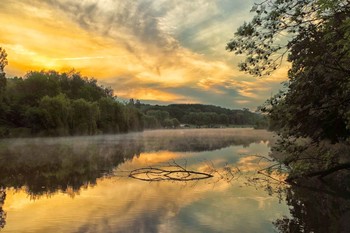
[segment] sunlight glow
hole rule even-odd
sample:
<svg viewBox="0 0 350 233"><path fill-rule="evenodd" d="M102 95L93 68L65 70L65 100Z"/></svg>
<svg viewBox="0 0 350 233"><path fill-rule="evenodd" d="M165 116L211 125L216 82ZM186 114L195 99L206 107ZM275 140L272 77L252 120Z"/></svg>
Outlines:
<svg viewBox="0 0 350 233"><path fill-rule="evenodd" d="M247 104L253 106L259 104L275 90L279 83L287 77L284 71L262 79L249 78L246 74L238 71L237 63L241 58L233 56L225 51L226 35L232 35L227 32L230 25L229 21L235 16L230 15L215 24L209 23L209 19L220 13L220 5L199 0L194 2L178 4L173 8L165 9L161 17L153 17L152 12L139 13L138 3L107 1L100 2L90 1L96 8L90 9L87 3L76 3L60 0L56 2L35 2L27 0L21 2L5 0L0 11L0 19L2 23L0 30L2 37L0 44L8 53L9 65L5 68L8 76L22 76L27 72L33 70L50 70L65 71L74 69L87 76L97 78L103 85L109 85L116 90L116 93L124 98L134 98L161 102L192 101L204 103L214 103L233 107ZM156 11L163 4L174 4L165 0L150 5L149 11ZM192 41L184 35L186 30L193 30ZM187 17L178 17L180 12L188 12ZM190 92L188 88L196 88L201 93ZM198 50L197 45L207 49ZM81 17L76 16L79 9ZM218 37L222 33L222 38Z"/></svg>

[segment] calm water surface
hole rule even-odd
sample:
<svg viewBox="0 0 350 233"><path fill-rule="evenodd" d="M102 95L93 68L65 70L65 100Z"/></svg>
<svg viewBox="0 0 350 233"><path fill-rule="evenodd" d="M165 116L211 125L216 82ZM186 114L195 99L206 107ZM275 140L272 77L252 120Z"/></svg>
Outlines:
<svg viewBox="0 0 350 233"><path fill-rule="evenodd" d="M273 138L272 134L262 130L244 129L217 129L207 130L160 130L118 135L87 137L23 139L0 140L0 183L2 187L0 198L2 205L0 213L0 223L4 232L172 232L284 232L284 228L291 228L296 217L290 209L296 210L294 205L287 196L296 195L295 191L274 192L281 189L274 184L261 184L255 174L265 162L258 163L256 155L268 156ZM134 179L128 176L132 170L143 168L157 168L168 169L170 166L180 166L188 170L212 174L211 178L193 181L166 181L150 182ZM155 178L144 174L143 178Z"/></svg>

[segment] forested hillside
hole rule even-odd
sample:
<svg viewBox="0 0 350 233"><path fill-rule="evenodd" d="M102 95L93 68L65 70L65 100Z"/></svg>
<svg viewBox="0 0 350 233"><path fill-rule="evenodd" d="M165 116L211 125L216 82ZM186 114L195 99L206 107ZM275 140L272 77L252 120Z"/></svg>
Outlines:
<svg viewBox="0 0 350 233"><path fill-rule="evenodd" d="M200 104L171 104L166 106L154 105L149 105L138 103L134 104L149 118L153 116L156 118L161 125L166 126L170 123L164 119L170 119L173 121L177 121L182 124L189 124L201 127L201 126L214 127L220 125L220 126L237 125L248 125L258 127L260 128L267 127L267 122L265 118L261 115L251 112L247 109L239 110L233 110L217 106ZM145 122L145 125L152 124L155 121Z"/></svg>

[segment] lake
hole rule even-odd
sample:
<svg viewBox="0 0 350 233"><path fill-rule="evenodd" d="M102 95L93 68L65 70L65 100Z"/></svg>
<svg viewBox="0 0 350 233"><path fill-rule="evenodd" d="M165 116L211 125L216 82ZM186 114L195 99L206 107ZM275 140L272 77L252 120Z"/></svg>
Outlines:
<svg viewBox="0 0 350 233"><path fill-rule="evenodd" d="M293 232L341 232L342 222L348 220L349 212L349 203L348 198L318 191L315 196L310 189L292 187L280 182L278 175L271 179L256 172L270 164L261 156L268 156L271 144L275 141L274 135L264 130L244 129L182 129L177 130L158 130L127 134L80 137L16 139L5 139L0 141L0 203L0 224L3 232L129 232L291 232L287 229L297 229ZM312 209L313 213L306 212L305 208ZM321 201L322 206L315 205ZM328 221L327 226L322 222Z"/></svg>

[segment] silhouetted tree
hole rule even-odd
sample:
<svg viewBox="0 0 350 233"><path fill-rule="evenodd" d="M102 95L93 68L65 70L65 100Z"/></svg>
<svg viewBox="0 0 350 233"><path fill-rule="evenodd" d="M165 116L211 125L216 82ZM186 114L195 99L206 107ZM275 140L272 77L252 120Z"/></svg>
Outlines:
<svg viewBox="0 0 350 233"><path fill-rule="evenodd" d="M7 133L7 129L2 127L1 128L1 123L5 122L6 120L6 112L8 111L8 107L5 102L4 99L5 98L4 93L6 86L6 76L4 70L5 67L8 63L7 59L7 55L6 51L2 48L0 46L0 137L5 136L6 136Z"/></svg>
<svg viewBox="0 0 350 233"><path fill-rule="evenodd" d="M8 64L7 55L6 51L2 48L0 46L0 99L6 85L6 78L4 69L7 64ZM1 102L1 98L0 100Z"/></svg>
<svg viewBox="0 0 350 233"><path fill-rule="evenodd" d="M344 170L344 165L341 161L349 161L350 156L348 152L342 154L337 152L337 146L332 147L320 141L328 139L332 143L340 143L349 148L350 127L350 71L349 67L350 57L350 6L349 1L337 0L316 0L294 1L267 0L253 6L252 10L256 14L251 22L243 24L237 31L234 38L227 45L227 49L238 54L246 54L246 59L239 65L241 70L257 76L269 74L281 64L284 56L288 53L288 60L293 65L288 73L289 80L286 84L287 89L279 93L267 101L261 110L268 114L273 129L283 136L280 150L285 152L284 161L293 171L297 170L301 173L308 174L318 174L318 169L332 170L338 167ZM311 138L309 145L300 146L295 139L300 137ZM309 155L303 152L311 148L315 149L312 154L317 154L319 158L306 159ZM288 35L288 41L281 36Z"/></svg>

